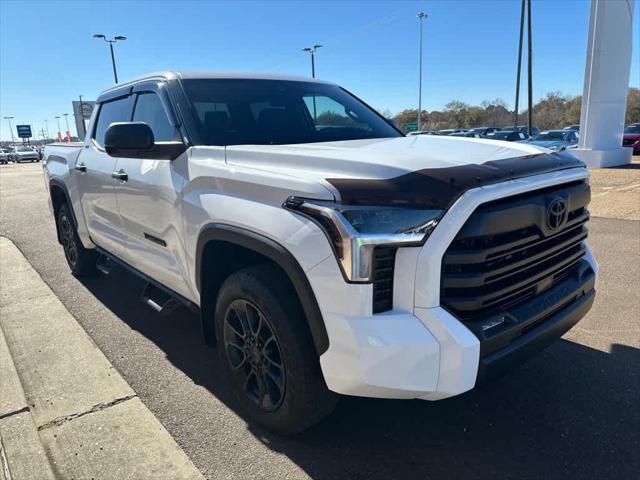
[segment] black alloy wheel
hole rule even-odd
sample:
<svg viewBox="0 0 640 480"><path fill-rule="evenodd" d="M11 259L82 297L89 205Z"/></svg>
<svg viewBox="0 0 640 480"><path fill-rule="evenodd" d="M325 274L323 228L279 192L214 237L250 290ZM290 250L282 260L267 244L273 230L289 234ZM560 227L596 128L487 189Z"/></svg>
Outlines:
<svg viewBox="0 0 640 480"><path fill-rule="evenodd" d="M74 227L66 213L67 212L62 212L60 216L60 227L61 241L65 256L70 267L73 270L77 268L79 256L78 255L78 248L76 244Z"/></svg>
<svg viewBox="0 0 640 480"><path fill-rule="evenodd" d="M269 321L256 305L246 299L237 299L230 304L225 312L223 329L225 350L227 358L232 370L232 376L237 385L245 394L250 401L262 411L269 412L277 410L284 399L286 384L286 372L279 342Z"/></svg>

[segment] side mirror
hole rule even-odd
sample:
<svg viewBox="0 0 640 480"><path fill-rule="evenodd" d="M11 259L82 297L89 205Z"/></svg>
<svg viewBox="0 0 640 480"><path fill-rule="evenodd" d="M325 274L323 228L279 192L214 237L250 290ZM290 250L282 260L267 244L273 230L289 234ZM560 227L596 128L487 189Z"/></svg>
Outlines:
<svg viewBox="0 0 640 480"><path fill-rule="evenodd" d="M115 157L149 159L158 159L173 160L187 149L182 141L155 142L153 131L145 122L117 122L110 125L105 133L105 149L108 155Z"/></svg>
<svg viewBox="0 0 640 480"><path fill-rule="evenodd" d="M105 134L105 150L111 156L120 156L125 157L135 151L152 149L154 145L154 136L150 127L146 124L142 122L123 122L121 123L112 123L108 128Z"/></svg>

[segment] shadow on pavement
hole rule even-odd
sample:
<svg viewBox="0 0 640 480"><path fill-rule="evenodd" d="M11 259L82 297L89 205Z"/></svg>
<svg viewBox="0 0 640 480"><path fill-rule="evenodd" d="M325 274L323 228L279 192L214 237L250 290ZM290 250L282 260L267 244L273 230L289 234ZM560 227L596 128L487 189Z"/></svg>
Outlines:
<svg viewBox="0 0 640 480"><path fill-rule="evenodd" d="M494 478L637 478L640 464L640 350L617 344L607 353L561 339L536 358L503 378L459 397L439 402L382 400L344 397L333 415L319 425L296 437L278 437L251 425L249 430L269 448L288 457L313 478L323 479ZM82 282L99 300L125 323L158 345L174 365L236 412L231 390L223 382L216 354L202 343L199 317L182 308L162 318L137 300L143 284L136 277L117 269L107 279L87 279Z"/></svg>

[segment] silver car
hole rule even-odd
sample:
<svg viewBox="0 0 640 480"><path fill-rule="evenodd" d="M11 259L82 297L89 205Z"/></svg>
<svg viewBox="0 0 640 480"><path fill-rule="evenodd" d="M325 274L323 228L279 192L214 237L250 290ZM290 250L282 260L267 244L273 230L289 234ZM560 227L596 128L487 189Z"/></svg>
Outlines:
<svg viewBox="0 0 640 480"><path fill-rule="evenodd" d="M7 164L9 160L9 151L4 149L0 149L0 164Z"/></svg>
<svg viewBox="0 0 640 480"><path fill-rule="evenodd" d="M10 159L17 163L25 161L30 161L32 162L39 161L39 154L34 150L30 147L26 146L18 146L11 154Z"/></svg>

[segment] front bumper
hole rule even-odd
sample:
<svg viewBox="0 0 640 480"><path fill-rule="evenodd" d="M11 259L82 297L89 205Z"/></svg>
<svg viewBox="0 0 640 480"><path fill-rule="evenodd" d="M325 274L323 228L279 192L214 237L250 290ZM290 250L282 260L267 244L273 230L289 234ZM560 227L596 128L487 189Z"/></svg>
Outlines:
<svg viewBox="0 0 640 480"><path fill-rule="evenodd" d="M582 169L538 176L537 181L530 179L516 180L469 191L452 207L423 247L400 249L396 257L396 273L394 280L393 310L375 315L371 314L372 292L371 285L342 283L336 260L331 256L307 272L323 315L329 338L329 349L321 355L320 361L325 381L330 389L339 393L368 397L436 400L457 395L473 388L477 383L493 377L529 357L561 336L587 313L593 302L598 266L588 246L579 269L555 286L513 310L510 321L491 335L482 334L468 322L463 323L439 304L440 268L444 252L471 213L480 205L494 199L585 178L587 173Z"/></svg>

